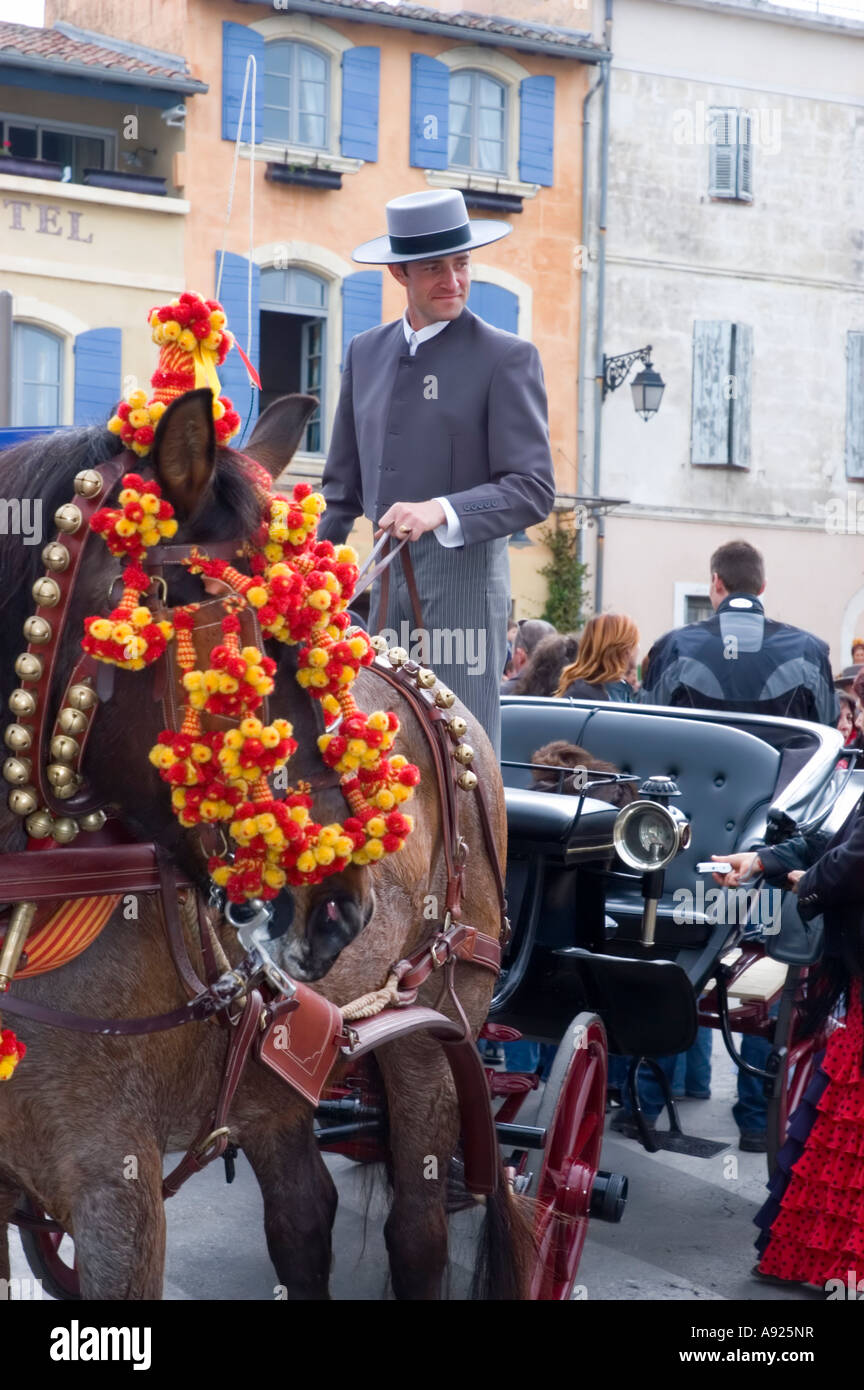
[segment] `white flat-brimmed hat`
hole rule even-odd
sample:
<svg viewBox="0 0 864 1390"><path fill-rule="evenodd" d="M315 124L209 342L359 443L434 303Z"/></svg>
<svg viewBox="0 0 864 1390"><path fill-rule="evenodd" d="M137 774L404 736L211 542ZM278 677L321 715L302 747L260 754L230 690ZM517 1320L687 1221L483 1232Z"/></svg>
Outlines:
<svg viewBox="0 0 864 1390"><path fill-rule="evenodd" d="M369 264L389 264L455 254L494 242L510 233L513 229L509 223L486 219L470 221L462 193L456 189L423 191L395 198L386 204L388 233L361 244L353 252L353 261Z"/></svg>

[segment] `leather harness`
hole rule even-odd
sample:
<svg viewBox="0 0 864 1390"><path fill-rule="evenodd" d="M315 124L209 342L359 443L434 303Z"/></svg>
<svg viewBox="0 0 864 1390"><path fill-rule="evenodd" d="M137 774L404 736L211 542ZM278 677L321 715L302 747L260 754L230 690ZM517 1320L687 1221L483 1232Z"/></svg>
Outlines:
<svg viewBox="0 0 864 1390"><path fill-rule="evenodd" d="M163 1196L173 1195L190 1175L225 1153L229 1140L228 1113L250 1055L287 988L300 1006L310 987L286 979L267 956L252 948L236 968L219 970L215 932L201 894L177 869L166 850L152 843L118 842L87 847L38 848L2 856L4 897L14 902L25 899L38 905L101 893L159 893L167 945L188 1002L161 1014L135 1019L101 1018L64 1012L8 993L0 995L3 1011L51 1027L106 1036L144 1035L215 1018L226 1028L228 1042L218 1097L186 1154L163 1184ZM453 968L458 960L499 972L502 942L460 921L467 845L459 832L459 792L445 714L412 679L421 668L409 660L396 670L379 657L369 669L403 695L423 730L430 750L440 808L447 881L444 918L425 941L393 967L398 980L398 1008L343 1028L333 1042L349 1057L423 1028L439 1038L449 1061L462 1108L466 1170L475 1191L494 1192L498 1177L497 1144L483 1068L453 986ZM32 781L48 808L59 814L81 814L97 805L86 788L58 804L42 771L47 749L60 726L47 720L47 705L70 600L90 535L89 521L132 461L127 453L97 467L105 482L99 498L75 497L83 518L76 532L62 536L71 556L67 569L56 577L61 591L60 603L37 611L51 620L52 640L36 649L44 665L34 726ZM486 798L479 783L474 788L485 849L494 874L504 943L509 933L502 876ZM433 1009L412 1007L422 984L441 967L459 1020L455 1022ZM206 980L191 962L177 897L182 890L195 893L199 941ZM71 686L93 677L101 699L111 698L114 670L86 656L77 662L59 707L63 708ZM160 578L165 564L183 563L198 546L159 545L146 568ZM234 559L239 545L232 541L202 547L208 555ZM413 603L417 597L407 550L402 552ZM170 707L170 678L153 692ZM77 738L83 752L95 719ZM384 573L397 552L398 547L384 560Z"/></svg>

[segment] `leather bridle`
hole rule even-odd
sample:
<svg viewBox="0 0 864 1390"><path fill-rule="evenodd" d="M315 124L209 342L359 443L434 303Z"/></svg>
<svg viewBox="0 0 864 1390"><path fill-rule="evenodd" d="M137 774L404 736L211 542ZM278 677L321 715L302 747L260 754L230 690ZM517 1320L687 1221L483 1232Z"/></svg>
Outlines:
<svg viewBox="0 0 864 1390"><path fill-rule="evenodd" d="M217 1101L188 1152L162 1186L165 1197L176 1191L185 1178L225 1152L228 1142L227 1115L255 1039L260 1036L275 1007L296 1007L311 990L285 976L266 950L268 911L263 904L251 904L249 921L226 913L246 951L238 966L220 971L209 912L226 907L216 890L207 903L159 845L120 839L116 823L92 832L90 846L53 848L32 840L33 849L1 856L6 897L20 905L107 893L159 893L167 945L188 1002L161 1014L135 1019L99 1018L73 1014L0 992L2 1011L45 1025L106 1036L145 1035L215 1018L227 1027L228 1045ZM459 740L446 716L447 701L417 680L424 669L407 659L396 666L380 656L369 669L407 699L429 745L441 812L447 881L444 916L420 947L393 967L399 982L397 1015L343 1028L333 1041L347 1053L360 1052L422 1026L438 1030L463 1099L483 1084L462 1046L471 1042L464 1015L453 991L453 968L457 961L471 962L498 973L502 942L461 921L467 845L459 830L459 804L467 786L452 753ZM32 733L31 783L42 804L55 816L92 815L99 802L82 782L70 796L57 797L43 766L54 739L63 733L59 712L76 707L86 723L75 736L81 765L100 699L111 698L114 670L86 655L76 662L53 721L48 708L71 601L91 535L89 521L135 458L124 453L88 472L99 476L103 485L92 494L79 493L74 508L60 508L61 542L69 553L68 565L52 573L35 616L49 629L33 623L28 654L39 658L39 677L30 681L33 713L20 716ZM241 541L194 545L158 545L143 566L153 579L163 579L166 566L185 564L200 548L213 558L236 559ZM421 985L435 971L446 966L446 984L463 1028L428 1010L411 1009ZM476 778L473 786L486 852L494 874L504 942L509 932L501 871L486 800ZM493 1171L487 1121L471 1120L476 1141L475 1189L494 1191L497 1170ZM191 961L179 909L178 892L194 892L204 979ZM171 714L171 675L167 658L154 694ZM338 775L323 770L313 789L338 786ZM96 697L90 703L79 694L82 687ZM254 623L258 642L261 633L251 609L245 609Z"/></svg>

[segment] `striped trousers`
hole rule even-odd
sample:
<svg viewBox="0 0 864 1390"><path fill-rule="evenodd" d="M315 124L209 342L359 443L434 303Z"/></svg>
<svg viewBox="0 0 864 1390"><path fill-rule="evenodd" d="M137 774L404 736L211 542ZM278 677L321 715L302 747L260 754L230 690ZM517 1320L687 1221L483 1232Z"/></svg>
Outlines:
<svg viewBox="0 0 864 1390"><path fill-rule="evenodd" d="M500 687L506 655L506 638L510 601L510 583L507 537L460 548L443 548L430 531L409 546L420 602L422 627L418 629L399 555L391 564L386 612L381 614L381 578L374 584L370 607L370 631L384 635L391 645L404 647L412 658L428 665L480 722L500 759Z"/></svg>

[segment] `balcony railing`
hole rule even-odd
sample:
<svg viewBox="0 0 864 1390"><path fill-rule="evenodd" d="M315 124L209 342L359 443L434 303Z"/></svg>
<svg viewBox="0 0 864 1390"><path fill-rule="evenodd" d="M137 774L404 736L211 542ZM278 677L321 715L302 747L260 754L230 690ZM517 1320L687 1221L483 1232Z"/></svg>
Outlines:
<svg viewBox="0 0 864 1390"><path fill-rule="evenodd" d="M155 196L166 196L166 178L150 175L112 170L86 168L80 180L74 179L64 181L82 185ZM62 182L65 166L58 162L7 154L0 156L0 174Z"/></svg>

